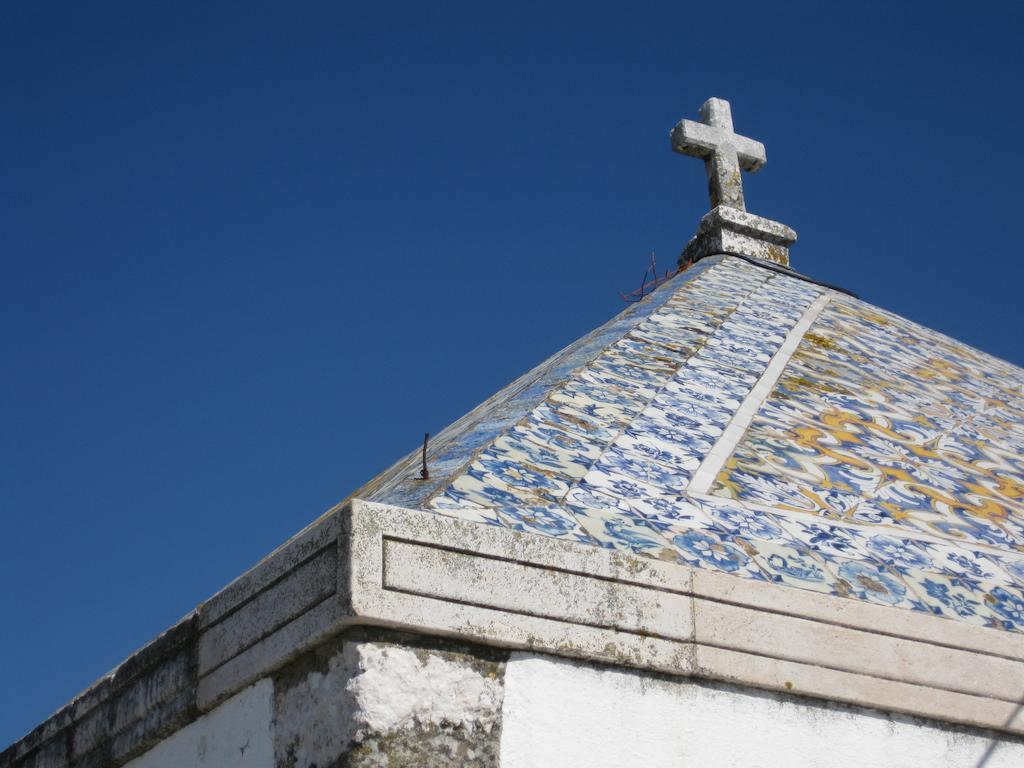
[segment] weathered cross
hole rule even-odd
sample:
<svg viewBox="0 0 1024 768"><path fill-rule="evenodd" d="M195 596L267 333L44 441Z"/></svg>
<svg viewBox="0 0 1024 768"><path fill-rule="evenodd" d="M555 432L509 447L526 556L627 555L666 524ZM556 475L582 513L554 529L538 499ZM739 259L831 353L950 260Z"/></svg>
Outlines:
<svg viewBox="0 0 1024 768"><path fill-rule="evenodd" d="M703 158L709 180L709 190L712 208L722 205L745 211L745 206L740 171L756 172L766 163L765 147L761 143L734 133L729 101L717 98L709 98L700 109L701 122L682 119L671 131L672 150L680 153Z"/></svg>

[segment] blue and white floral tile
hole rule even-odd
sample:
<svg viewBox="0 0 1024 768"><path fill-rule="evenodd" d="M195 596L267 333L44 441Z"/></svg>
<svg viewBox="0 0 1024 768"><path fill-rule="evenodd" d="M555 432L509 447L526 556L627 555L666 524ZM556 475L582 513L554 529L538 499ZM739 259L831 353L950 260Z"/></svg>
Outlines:
<svg viewBox="0 0 1024 768"><path fill-rule="evenodd" d="M717 366L695 356L688 359L670 381L675 387L683 389L696 388L717 392L730 399L741 400L750 392L757 380L757 376L752 373L747 373L734 368Z"/></svg>
<svg viewBox="0 0 1024 768"><path fill-rule="evenodd" d="M927 553L931 563L928 570L936 570L951 576L962 576L978 581L999 584L1015 584L1012 576L997 562L976 549L965 547L957 547L944 543L918 539L913 541L914 545Z"/></svg>
<svg viewBox="0 0 1024 768"><path fill-rule="evenodd" d="M752 289L737 282L730 282L727 276L708 273L691 284L684 286L669 299L672 304L685 304L709 311L714 309L727 310L733 307L744 297L749 294Z"/></svg>
<svg viewBox="0 0 1024 768"><path fill-rule="evenodd" d="M742 322L787 332L798 321L801 311L784 311L757 303L756 299L741 307L729 318L734 321Z"/></svg>
<svg viewBox="0 0 1024 768"><path fill-rule="evenodd" d="M581 486L570 490L565 502L579 506L610 509L633 518L639 523L661 532L667 532L694 529L711 529L724 533L702 504L686 496L676 495L637 497L625 499L612 497Z"/></svg>
<svg viewBox="0 0 1024 768"><path fill-rule="evenodd" d="M646 338L674 349L681 346L680 357L688 357L703 346L716 331L720 321L715 319L689 320L690 314L666 316L653 315L637 326L633 333L634 336Z"/></svg>
<svg viewBox="0 0 1024 768"><path fill-rule="evenodd" d="M633 380L622 377L614 366L606 364L600 366L595 363L588 367L578 375L573 385L585 384L608 388L616 395L624 399L634 412L641 407L654 396L663 385L665 381L645 382L639 379ZM621 366L622 370L640 372L644 370L633 367Z"/></svg>
<svg viewBox="0 0 1024 768"><path fill-rule="evenodd" d="M1012 551L1022 551L1014 539L1002 528L994 523L968 515L961 509L954 509L941 518L929 518L925 522L929 531L951 539L972 543L993 546Z"/></svg>
<svg viewBox="0 0 1024 768"><path fill-rule="evenodd" d="M856 440L851 440L849 444L841 447L844 453L876 466L905 472L912 467L915 460L915 455L910 446L905 443L865 430L857 436Z"/></svg>
<svg viewBox="0 0 1024 768"><path fill-rule="evenodd" d="M820 418L821 412L849 410L850 406L855 406L864 395L864 389L853 390L853 385L833 379L822 380L817 373L800 366L789 366L783 373L771 397L774 402L782 404L789 404L791 408Z"/></svg>
<svg viewBox="0 0 1024 768"><path fill-rule="evenodd" d="M778 393L774 393L763 404L756 417L759 422L764 421L783 426L819 429L819 421L823 412L815 404L809 403L807 398L796 399L780 397ZM850 425L850 434L856 434L861 430L855 425Z"/></svg>
<svg viewBox="0 0 1024 768"><path fill-rule="evenodd" d="M572 434L576 434L589 441L604 444L609 442L622 430L622 423L603 419L595 415L576 410L560 403L546 401L531 412L523 426L553 426Z"/></svg>
<svg viewBox="0 0 1024 768"><path fill-rule="evenodd" d="M1011 586L998 585L990 587L985 598L986 605L1000 620L1004 629L1020 631L1024 629L1024 589Z"/></svg>
<svg viewBox="0 0 1024 768"><path fill-rule="evenodd" d="M726 409L682 395L663 391L653 399L652 404L657 407L697 421L724 428L734 415Z"/></svg>
<svg viewBox="0 0 1024 768"><path fill-rule="evenodd" d="M702 274L701 279L711 279L721 277L723 285L746 284L750 283L759 284L763 283L774 277L770 272L757 268L753 268L744 260L733 257L727 257L709 273Z"/></svg>
<svg viewBox="0 0 1024 768"><path fill-rule="evenodd" d="M900 399L906 401L904 406L897 405L896 398L889 398L893 403L889 416L889 429L900 439L921 446L937 441L949 428L948 424L937 418L931 418L924 414L925 404L910 402L914 399L909 396ZM958 467L951 465L947 467L931 467L932 471L940 473L938 477L966 479L965 473ZM946 458L940 454L930 456L920 455L918 461L918 465L942 462ZM909 409L904 413L897 412L896 407Z"/></svg>
<svg viewBox="0 0 1024 768"><path fill-rule="evenodd" d="M649 316L641 323L641 327L659 326L674 330L689 330L707 334L712 333L720 323L723 316L727 316L732 310L733 302L724 303L709 297L696 297L691 293L682 291L669 299L659 310Z"/></svg>
<svg viewBox="0 0 1024 768"><path fill-rule="evenodd" d="M834 593L833 583L835 578L827 569L824 561L809 550L784 544L779 541L737 537L733 537L732 541L757 563L772 582L807 590L830 594Z"/></svg>
<svg viewBox="0 0 1024 768"><path fill-rule="evenodd" d="M627 499L620 496L615 496L601 490L595 485L582 484L572 487L564 499L566 506L574 510L577 508L595 510L603 510L625 515L631 515L632 511Z"/></svg>
<svg viewBox="0 0 1024 768"><path fill-rule="evenodd" d="M814 289L814 291L804 290L800 286L781 284L777 281L772 283L771 288L771 293L773 298L778 300L778 303L798 309L806 309L822 292Z"/></svg>
<svg viewBox="0 0 1024 768"><path fill-rule="evenodd" d="M758 462L747 465L759 470L775 472L781 476L794 478L794 485L811 487L819 485L826 477L826 469L816 464L806 461L817 454L813 450L791 443L782 436L786 431L776 427L766 427L759 425L745 437L745 448L756 454ZM836 485L837 490L853 490L843 485Z"/></svg>
<svg viewBox="0 0 1024 768"><path fill-rule="evenodd" d="M917 485L897 478L904 476L902 470L882 467L883 472L888 476L871 495L868 500L883 507L899 510L901 515L914 521L919 526L927 526L935 522L948 521L949 517L944 510L935 506L931 495L923 493ZM945 504L956 503L955 499L947 497Z"/></svg>
<svg viewBox="0 0 1024 768"><path fill-rule="evenodd" d="M871 498L881 489L885 481L885 475L879 468L869 464L850 461L833 464L808 461L807 464L814 464L820 475L822 485L861 496ZM802 452L798 447L786 453L800 465ZM803 454L803 459L807 458L808 454Z"/></svg>
<svg viewBox="0 0 1024 768"><path fill-rule="evenodd" d="M539 472L549 477L553 476L568 481L581 478L589 468L593 461L584 454L566 449L542 446L511 432L497 438L493 444L479 456L479 461L489 471L503 477L510 471L506 467L522 467L531 472ZM491 460L495 460L501 467L500 471Z"/></svg>
<svg viewBox="0 0 1024 768"><path fill-rule="evenodd" d="M749 293L749 289L707 275L708 279L699 279L691 284L683 287L670 298L668 303L674 306L679 305L690 306L709 311L718 310L728 310L735 306L737 302Z"/></svg>
<svg viewBox="0 0 1024 768"><path fill-rule="evenodd" d="M934 447L937 452L946 457L970 464L986 460L987 441L979 440L980 434L974 429L966 425L960 425L941 436L935 442Z"/></svg>
<svg viewBox="0 0 1024 768"><path fill-rule="evenodd" d="M648 431L629 428L612 443L614 447L626 454L640 456L657 463L667 468L689 476L699 467L704 454L681 444L664 439L671 434L669 430L663 429L655 433Z"/></svg>
<svg viewBox="0 0 1024 768"><path fill-rule="evenodd" d="M573 382L550 394L548 399L557 405L565 406L607 423L626 424L643 408L643 401L624 397L614 392L602 392L592 385Z"/></svg>
<svg viewBox="0 0 1024 768"><path fill-rule="evenodd" d="M893 412L893 431L918 444L931 443L957 427L964 419L958 415L945 403L937 404L916 388L900 388L892 387L886 390L884 397L891 403ZM901 417L898 413L899 409L904 412Z"/></svg>
<svg viewBox="0 0 1024 768"><path fill-rule="evenodd" d="M998 524L1013 540L1013 548L1018 551L1024 551L1024 518L1020 509L1020 505L1007 503L1003 506L1008 512L1003 518L998 520Z"/></svg>
<svg viewBox="0 0 1024 768"><path fill-rule="evenodd" d="M719 497L736 499L766 506L817 514L821 507L810 498L800 492L800 488L767 466L760 458L742 446L735 451L716 480L711 490L711 494Z"/></svg>
<svg viewBox="0 0 1024 768"><path fill-rule="evenodd" d="M799 280L782 276L772 283L773 295L781 297L788 297L795 301L809 303L823 292L821 288Z"/></svg>
<svg viewBox="0 0 1024 768"><path fill-rule="evenodd" d="M795 430L797 426L788 421L784 422L758 415L753 418L744 435L744 443L746 447L762 446L767 445L780 448L784 450L794 444L798 436ZM763 446L755 449L759 452L764 451Z"/></svg>
<svg viewBox="0 0 1024 768"><path fill-rule="evenodd" d="M448 489L440 494L431 498L426 505L429 510L440 512L460 512L464 510L477 512L489 510L488 508L462 498L458 494L453 495Z"/></svg>
<svg viewBox="0 0 1024 768"><path fill-rule="evenodd" d="M742 443L736 450L717 479L712 493L717 496L730 497L791 511L810 513L842 522L873 525L893 525L909 530L920 530L913 522L902 518L884 505L867 502L858 494L838 489L819 486L794 479L793 475L779 471L783 465L777 457L771 462L758 453Z"/></svg>
<svg viewBox="0 0 1024 768"><path fill-rule="evenodd" d="M804 546L816 552L828 562L833 560L846 559L860 560L869 557L864 545L865 533L863 529L855 526L842 526L816 516L788 513L776 512L775 517L787 532Z"/></svg>
<svg viewBox="0 0 1024 768"><path fill-rule="evenodd" d="M703 344L707 337L704 333L693 331L680 331L670 332L661 327L654 324L642 324L630 332L627 338L650 345L664 347L667 352L677 355L680 359L684 359L690 355Z"/></svg>
<svg viewBox="0 0 1024 768"><path fill-rule="evenodd" d="M632 420L636 413L603 401L591 399L577 389L567 386L548 395L548 401L554 409L560 412L566 409L572 412L583 415L610 428L616 428L616 432Z"/></svg>
<svg viewBox="0 0 1024 768"><path fill-rule="evenodd" d="M576 433L537 421L531 416L515 426L507 433L509 437L535 445L569 456L572 461L588 467L598 458L606 443L593 437L585 437Z"/></svg>
<svg viewBox="0 0 1024 768"><path fill-rule="evenodd" d="M927 534L927 527L912 516L894 505L870 500L862 500L842 518L849 522L871 526L889 526L900 530L900 532L909 535L915 535L923 532Z"/></svg>
<svg viewBox="0 0 1024 768"><path fill-rule="evenodd" d="M709 515L703 505L686 496L659 496L637 499L630 499L623 501L629 507L629 514L640 520L649 521L657 525L663 530L676 532L692 529L712 529L719 530L714 519Z"/></svg>
<svg viewBox="0 0 1024 768"><path fill-rule="evenodd" d="M628 427L634 431L651 433L664 440L676 443L689 451L691 445L694 451L700 452L707 441L716 441L724 432L724 425L708 423L704 420L680 413L669 406L652 404L643 411Z"/></svg>
<svg viewBox="0 0 1024 768"><path fill-rule="evenodd" d="M630 413L636 413L651 397L660 388L661 384L654 386L638 381L621 378L606 371L602 373L588 366L577 373L562 389L579 391L591 399L601 402L618 405Z"/></svg>
<svg viewBox="0 0 1024 768"><path fill-rule="evenodd" d="M631 363L623 361L620 357L602 356L592 362L580 377L585 380L588 375L600 383L608 383L625 388L637 393L644 399L649 399L661 388L672 374L668 372L654 372L649 369L637 366Z"/></svg>
<svg viewBox="0 0 1024 768"><path fill-rule="evenodd" d="M693 381L683 383L673 379L667 382L664 387L663 392L666 396L671 396L706 404L717 409L733 412L739 407L741 400L720 389L703 386Z"/></svg>
<svg viewBox="0 0 1024 768"><path fill-rule="evenodd" d="M635 524L663 535L672 529L674 520L661 514L653 505L645 502L649 500L615 498L586 487L577 487L571 489L565 500L567 508L575 512L598 510L628 517Z"/></svg>
<svg viewBox="0 0 1024 768"><path fill-rule="evenodd" d="M774 283L769 284L748 295L738 308L731 319L740 319L748 322L753 321L765 327L792 327L803 312L802 308L782 302L772 300L773 287Z"/></svg>
<svg viewBox="0 0 1024 768"><path fill-rule="evenodd" d="M664 560L674 559L674 552L667 539L653 529L638 522L633 518L610 509L581 508L570 504L569 508L585 532L603 548L628 551L638 554Z"/></svg>
<svg viewBox="0 0 1024 768"><path fill-rule="evenodd" d="M567 509L557 505L548 505L544 506L516 507L502 507L495 511L505 525L511 529L566 540L570 540L593 545L598 543L580 524L577 518Z"/></svg>
<svg viewBox="0 0 1024 768"><path fill-rule="evenodd" d="M881 605L911 609L915 607L916 594L910 590L898 574L879 563L868 559L852 560L839 557L834 557L826 561L826 565L835 577L834 589L837 595Z"/></svg>
<svg viewBox="0 0 1024 768"><path fill-rule="evenodd" d="M729 536L768 540L775 540L788 545L799 546L798 542L781 526L775 516L766 511L748 506L717 500L701 500L699 503L704 514L710 518L718 529Z"/></svg>
<svg viewBox="0 0 1024 768"><path fill-rule="evenodd" d="M712 286L708 283L704 287L705 291L703 295L697 295L693 292L680 292L669 303L672 308L681 310L691 315L701 316L720 321L732 315L754 293L753 286L725 286L715 289L713 293L707 289Z"/></svg>
<svg viewBox="0 0 1024 768"><path fill-rule="evenodd" d="M807 354L805 348L798 348L785 369L784 376L804 377L815 384L814 390L805 388L798 395L820 397L850 394L855 395L851 399L838 402L838 407L848 406L852 411L864 406L864 400L881 402L885 397L872 387L872 382L863 375L862 368L817 358Z"/></svg>
<svg viewBox="0 0 1024 768"><path fill-rule="evenodd" d="M531 490L557 499L564 495L573 480L583 476L587 468L570 453L563 451L554 451L505 434L480 454L467 470L469 474L493 476L512 486Z"/></svg>
<svg viewBox="0 0 1024 768"><path fill-rule="evenodd" d="M962 621L983 627L1006 628L1003 618L989 607L986 599L988 592L981 583L967 579L915 569L906 569L901 572L901 576L916 596L915 607L933 614Z"/></svg>
<svg viewBox="0 0 1024 768"><path fill-rule="evenodd" d="M797 323L810 304L812 300L800 298L794 298L788 301L769 301L764 294L755 297L758 312L769 315L773 315L776 324L787 324L791 327Z"/></svg>
<svg viewBox="0 0 1024 768"><path fill-rule="evenodd" d="M690 375L690 370L715 376L724 376L735 382L745 385L751 389L757 381L760 374L756 374L735 369L724 369L711 361L701 359L696 356L688 358L685 364L676 375L676 379Z"/></svg>
<svg viewBox="0 0 1024 768"><path fill-rule="evenodd" d="M697 297L690 295L681 295L669 300L660 312L650 316L649 321L656 325L660 325L670 329L691 330L709 335L715 332L718 327L734 310L737 302L729 299L721 299L709 296Z"/></svg>
<svg viewBox="0 0 1024 768"><path fill-rule="evenodd" d="M765 362L758 359L753 359L745 355L732 353L720 348L704 346L694 355L699 359L735 368L740 371L761 373L765 367Z"/></svg>
<svg viewBox="0 0 1024 768"><path fill-rule="evenodd" d="M501 465L502 462L478 459L469 468L466 473L458 477L447 490L448 494L460 502L465 501L484 507L531 505L544 505L558 500L568 489L568 483L563 480L555 480L539 472L516 466L498 466L501 475L488 471L485 467Z"/></svg>
<svg viewBox="0 0 1024 768"><path fill-rule="evenodd" d="M740 375L735 369L716 370L704 368L696 368L687 365L681 368L672 379L670 384L685 391L691 388L699 388L719 393L724 397L740 402L749 394L753 384Z"/></svg>
<svg viewBox="0 0 1024 768"><path fill-rule="evenodd" d="M875 532L871 532L866 535L864 542L864 548L875 559L902 572L908 569L940 570L926 548L918 546L914 540Z"/></svg>
<svg viewBox="0 0 1024 768"><path fill-rule="evenodd" d="M1002 572L1006 574L1020 587L1024 587L1024 558L1020 558L1005 554L996 554L985 551L984 558L993 562Z"/></svg>
<svg viewBox="0 0 1024 768"><path fill-rule="evenodd" d="M659 345L632 339L627 337L610 346L607 351L608 358L624 363L635 365L652 371L656 373L670 375L682 364L684 358Z"/></svg>
<svg viewBox="0 0 1024 768"><path fill-rule="evenodd" d="M677 467L670 467L651 460L647 456L621 450L616 447L611 447L603 453L600 459L594 464L592 472L587 474L585 478L589 483L591 474L601 472L629 477L657 490L656 495L685 492L692 474Z"/></svg>
<svg viewBox="0 0 1024 768"><path fill-rule="evenodd" d="M751 557L724 534L716 530L707 528L690 528L673 531L671 542L674 547L677 561L691 567L719 571L754 580L767 582L768 578Z"/></svg>
<svg viewBox="0 0 1024 768"><path fill-rule="evenodd" d="M770 273L756 269L751 269L749 265L741 260L730 258L726 258L712 269L707 271L698 277L701 284L713 285L723 288L746 287L750 290L764 282L771 277Z"/></svg>
<svg viewBox="0 0 1024 768"><path fill-rule="evenodd" d="M600 492L621 499L634 499L655 496L664 495L664 490L632 477L608 470L605 466L597 465L586 474L579 484L580 489Z"/></svg>
<svg viewBox="0 0 1024 768"><path fill-rule="evenodd" d="M670 453L673 458L659 458L652 453L652 458L692 472L710 452L717 438L714 434L709 434L702 429L693 428L686 424L680 426L667 413L664 419L652 418L646 412L637 418L624 433L623 437L635 441L645 441L649 444L647 449L635 449L642 454L655 451ZM634 450L631 446L619 444L626 450Z"/></svg>
<svg viewBox="0 0 1024 768"><path fill-rule="evenodd" d="M781 346L785 339L785 334L781 333L779 329L771 327L764 327L756 323L746 322L740 317L734 314L722 325L720 330L737 338L751 341L756 340L766 343L776 349Z"/></svg>
<svg viewBox="0 0 1024 768"><path fill-rule="evenodd" d="M744 339L737 335L720 331L707 340L706 349L720 351L728 354L742 357L752 362L759 363L763 370L779 346L758 340Z"/></svg>
<svg viewBox="0 0 1024 768"><path fill-rule="evenodd" d="M835 465L823 465L809 460L817 457L820 453L809 440L800 441L794 438L807 435L806 427L755 417L744 435L744 448L757 455L758 459L752 466L756 468L766 468L781 474L794 477L797 485L804 483L818 483L828 479L830 472L841 472L845 470L833 470ZM853 490L845 481L833 485L841 490Z"/></svg>

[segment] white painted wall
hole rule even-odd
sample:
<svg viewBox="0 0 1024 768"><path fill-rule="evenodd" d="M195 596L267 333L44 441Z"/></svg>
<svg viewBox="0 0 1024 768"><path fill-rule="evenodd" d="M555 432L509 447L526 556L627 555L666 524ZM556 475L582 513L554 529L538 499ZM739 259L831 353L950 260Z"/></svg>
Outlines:
<svg viewBox="0 0 1024 768"><path fill-rule="evenodd" d="M679 681L653 679L622 670L590 666L528 654L514 654L506 669L501 748L501 768L733 768L827 768L831 766L874 768L976 768L990 743L987 739L913 721L839 707L818 706L765 693L746 693ZM997 747L984 768L1021 768L1024 764L1024 743L1006 740Z"/></svg>
<svg viewBox="0 0 1024 768"><path fill-rule="evenodd" d="M268 679L264 679L237 694L139 757L126 764L125 768L274 768L274 755L271 725L273 706L273 683Z"/></svg>

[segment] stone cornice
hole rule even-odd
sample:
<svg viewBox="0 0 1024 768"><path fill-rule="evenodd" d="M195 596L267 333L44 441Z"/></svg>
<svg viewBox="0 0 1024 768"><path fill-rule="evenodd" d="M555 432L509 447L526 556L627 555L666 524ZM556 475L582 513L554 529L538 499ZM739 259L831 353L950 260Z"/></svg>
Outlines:
<svg viewBox="0 0 1024 768"><path fill-rule="evenodd" d="M959 724L1024 734L1024 716L1017 707L1024 689L1024 635L976 627L931 616L767 584L578 544L356 499L317 521L0 755L0 768L120 765L192 719L326 639L355 625L374 625L802 695Z"/></svg>

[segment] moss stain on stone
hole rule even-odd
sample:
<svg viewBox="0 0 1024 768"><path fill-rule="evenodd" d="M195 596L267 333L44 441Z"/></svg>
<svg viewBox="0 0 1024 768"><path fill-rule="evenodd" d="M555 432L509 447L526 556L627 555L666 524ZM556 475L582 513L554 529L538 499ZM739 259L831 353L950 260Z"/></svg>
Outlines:
<svg viewBox="0 0 1024 768"><path fill-rule="evenodd" d="M449 768L454 765L469 768L497 768L500 764L499 748L500 740L499 725L486 733L479 729L468 729L450 724L418 724L411 728L368 737L357 744L329 768Z"/></svg>
<svg viewBox="0 0 1024 768"><path fill-rule="evenodd" d="M811 332L807 332L803 338L804 341L819 349L842 352L842 347L834 340L825 336Z"/></svg>

